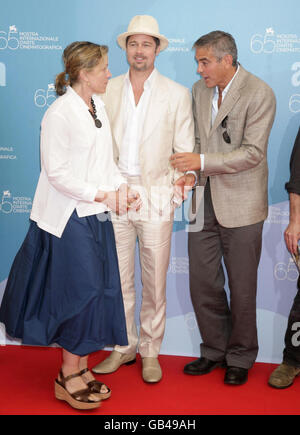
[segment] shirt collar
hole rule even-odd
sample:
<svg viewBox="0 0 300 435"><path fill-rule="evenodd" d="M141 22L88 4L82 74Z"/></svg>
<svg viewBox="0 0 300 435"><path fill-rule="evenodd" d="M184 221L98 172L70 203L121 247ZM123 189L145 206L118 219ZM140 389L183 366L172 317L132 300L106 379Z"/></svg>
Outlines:
<svg viewBox="0 0 300 435"><path fill-rule="evenodd" d="M89 109L89 108L85 102L71 86L68 86L67 89L67 94L69 94L73 96L73 98L75 98L78 103L79 104L80 104L82 108L90 110ZM103 106L105 105L100 95L94 94L92 97L97 106Z"/></svg>
<svg viewBox="0 0 300 435"><path fill-rule="evenodd" d="M157 75L157 70L155 67L154 69L150 75L147 79L144 84L144 90L147 90L152 88L154 80ZM129 87L129 85L131 85L129 74L129 71L128 71L125 76L124 79L125 84Z"/></svg>
<svg viewBox="0 0 300 435"><path fill-rule="evenodd" d="M234 75L231 80L227 85L222 92L222 99L224 99L229 90L231 85L237 74L240 68L239 64L238 63L238 67ZM214 90L214 95L215 97L219 95L219 90L217 86L216 86Z"/></svg>

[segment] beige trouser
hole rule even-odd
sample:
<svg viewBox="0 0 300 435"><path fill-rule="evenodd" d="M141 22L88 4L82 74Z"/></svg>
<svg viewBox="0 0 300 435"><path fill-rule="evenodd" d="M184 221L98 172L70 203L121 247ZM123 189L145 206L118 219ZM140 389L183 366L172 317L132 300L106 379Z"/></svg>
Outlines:
<svg viewBox="0 0 300 435"><path fill-rule="evenodd" d="M173 214L166 220L134 218L133 213L126 218L113 220L118 257L128 336L129 346L116 346L115 350L124 353L134 353L139 350L141 357L158 357L165 330L166 314L166 279L169 262L173 220ZM140 340L138 334L135 319L136 296L134 270L135 272L135 252L137 237L139 249L143 289L140 316ZM128 183L133 185L137 191L136 179L129 178ZM146 199L142 197L144 210Z"/></svg>

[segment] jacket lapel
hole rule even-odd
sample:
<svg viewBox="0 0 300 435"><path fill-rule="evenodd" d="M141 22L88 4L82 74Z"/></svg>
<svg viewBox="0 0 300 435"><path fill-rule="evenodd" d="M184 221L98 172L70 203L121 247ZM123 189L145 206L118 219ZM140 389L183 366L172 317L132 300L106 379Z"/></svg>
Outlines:
<svg viewBox="0 0 300 435"><path fill-rule="evenodd" d="M224 119L230 112L240 97L240 89L245 85L244 81L246 72L241 66L238 73L230 87L229 90L222 103L211 129L210 134L214 132Z"/></svg>
<svg viewBox="0 0 300 435"><path fill-rule="evenodd" d="M165 86L163 86L163 78L157 70L156 74L157 74L153 83L149 104L145 118L145 123L142 129L143 132L140 145L147 140L163 117L163 113L165 113L166 109L166 105L168 101L167 94L167 90Z"/></svg>
<svg viewBox="0 0 300 435"><path fill-rule="evenodd" d="M111 121L111 128L118 151L120 150L123 134L123 113L122 106L124 86L124 75L123 79L118 82L110 92L110 98L113 104L109 103L110 109L109 109L111 113L109 117Z"/></svg>
<svg viewBox="0 0 300 435"><path fill-rule="evenodd" d="M153 83L149 104L145 118L145 123L142 127L142 137L140 142L140 146L150 136L157 125L162 118L162 115L165 110L165 105L168 100L166 97L167 92L165 87L162 83L163 78L157 70L157 75ZM109 97L113 104L109 103L111 126L117 148L120 150L124 131L124 119L123 106L124 80L125 76L121 76L119 81L113 85L109 91Z"/></svg>
<svg viewBox="0 0 300 435"><path fill-rule="evenodd" d="M205 131L206 137L208 137L210 133L211 129L212 107L212 101L214 93L213 89L205 87L204 90L203 95L203 99L197 103L200 104L199 111L199 113L201 113L203 124Z"/></svg>

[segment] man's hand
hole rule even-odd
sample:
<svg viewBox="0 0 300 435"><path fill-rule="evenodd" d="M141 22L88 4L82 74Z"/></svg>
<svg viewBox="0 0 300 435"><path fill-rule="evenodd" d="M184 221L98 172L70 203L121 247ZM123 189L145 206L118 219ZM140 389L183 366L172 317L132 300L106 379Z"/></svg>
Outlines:
<svg viewBox="0 0 300 435"><path fill-rule="evenodd" d="M300 239L300 195L293 193L289 193L290 205L290 217L289 224L284 234L285 241L288 249L292 254L297 254L298 250L298 242Z"/></svg>
<svg viewBox="0 0 300 435"><path fill-rule="evenodd" d="M199 170L201 167L200 155L197 153L177 153L173 155L172 155L170 159L171 165L176 169L182 172Z"/></svg>
<svg viewBox="0 0 300 435"><path fill-rule="evenodd" d="M179 205L180 205L182 201L187 199L188 195L188 193L193 187L195 183L196 179L194 174L185 174L185 175L176 180L175 184L174 185L174 197L173 202Z"/></svg>
<svg viewBox="0 0 300 435"><path fill-rule="evenodd" d="M290 222L286 230L285 231L284 236L287 247L287 248L291 253L296 254L298 253L298 242L300 239L300 222Z"/></svg>

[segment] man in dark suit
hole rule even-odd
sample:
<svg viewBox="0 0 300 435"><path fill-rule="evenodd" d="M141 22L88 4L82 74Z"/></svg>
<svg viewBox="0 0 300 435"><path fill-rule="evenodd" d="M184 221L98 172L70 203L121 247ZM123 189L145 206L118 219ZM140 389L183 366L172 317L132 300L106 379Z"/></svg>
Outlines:
<svg viewBox="0 0 300 435"><path fill-rule="evenodd" d="M300 328L300 276L298 279L298 291L296 296L289 316L285 339L285 348L283 354L283 362L274 370L269 379L269 385L275 388L283 389L292 385L296 376L300 375L300 336L299 332ZM298 243L300 239L300 127L298 133L291 156L290 165L291 174L289 182L285 185L289 194L290 204L290 217L289 224L285 232L285 239L288 250L294 255L298 256Z"/></svg>
<svg viewBox="0 0 300 435"><path fill-rule="evenodd" d="M233 37L226 32L216 31L203 36L194 44L195 56L202 79L193 85L193 108L195 124L196 147L194 153L175 154L172 158L172 165L180 171L199 170L200 185L204 186L204 223L202 231L189 231L190 285L192 301L203 342L201 346L201 358L187 365L183 372L200 376L227 362L225 380L226 384L241 385L247 381L248 373L256 358L258 350L256 320L257 271L260 259L263 223L267 216L268 208L267 182L268 178L267 155L268 138L274 121L276 103L273 91L266 83L244 69L237 61L237 48ZM230 308L224 288L225 281L222 258L225 264L229 280L230 296Z"/></svg>

